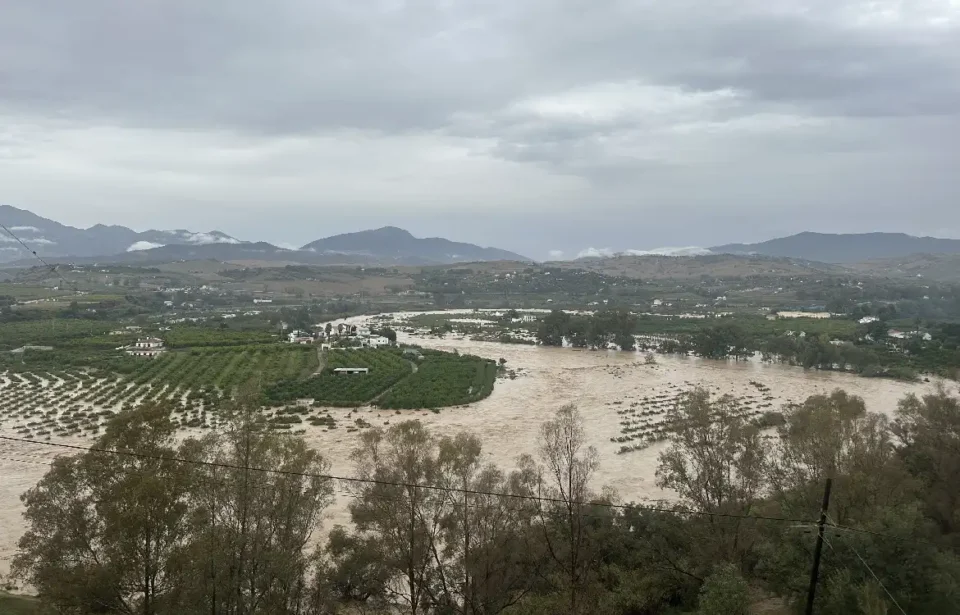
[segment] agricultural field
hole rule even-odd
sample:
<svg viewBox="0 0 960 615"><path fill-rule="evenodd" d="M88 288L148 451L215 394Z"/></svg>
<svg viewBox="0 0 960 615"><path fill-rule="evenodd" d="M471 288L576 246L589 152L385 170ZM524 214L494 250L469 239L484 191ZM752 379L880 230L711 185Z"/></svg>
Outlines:
<svg viewBox="0 0 960 615"><path fill-rule="evenodd" d="M381 407L393 409L435 408L468 404L482 400L492 393L498 370L497 364L493 361L469 355L459 355L434 351L423 351L424 360L418 362L418 370L384 395L377 403Z"/></svg>
<svg viewBox="0 0 960 615"><path fill-rule="evenodd" d="M200 327L178 327L161 335L169 348L177 348L220 347L259 344L268 344L277 341L277 337L273 332L220 330Z"/></svg>
<svg viewBox="0 0 960 615"><path fill-rule="evenodd" d="M298 399L311 399L326 405L347 407L364 405L375 401L379 396L413 372L413 364L404 358L398 349L376 349L336 350L326 352L326 364L322 372L313 378L303 379L284 379L266 388L265 395L268 405L278 405ZM370 373L337 375L332 370L338 368L368 368Z"/></svg>
<svg viewBox="0 0 960 615"><path fill-rule="evenodd" d="M337 428L331 416L317 408L374 405L393 409L434 408L471 403L489 396L498 371L494 361L434 351L423 351L422 359L406 355L398 348L382 349L332 350L325 353L323 370L316 347L275 344L220 347L204 347L171 351L154 359L133 358L114 352L31 352L29 363L8 359L0 369L0 425L26 438L41 438L98 435L106 419L121 410L144 403L168 404L177 423L184 428L210 429L223 425L224 417L217 410L245 383L254 382L262 386L266 409L261 419L273 429L290 429L305 421L330 429ZM370 373L338 375L332 371L339 367L366 367ZM298 405L300 399L314 402L310 408Z"/></svg>
<svg viewBox="0 0 960 615"><path fill-rule="evenodd" d="M47 319L22 322L13 322L3 323L0 327L0 351L14 349L26 345L63 345L78 340L82 340L95 336L105 335L115 327L116 323L101 321L73 319L52 319Z"/></svg>
<svg viewBox="0 0 960 615"><path fill-rule="evenodd" d="M648 394L625 401L609 401L608 405L615 407L618 415L621 435L610 439L611 442L621 444L618 455L642 450L655 443L667 440L675 426L670 417L670 411L680 403L691 387L693 383L685 383L683 387L678 384L670 384L665 387L652 389ZM775 399L769 387L760 382L752 380L731 396L735 415L741 416L762 428L775 426L777 422Z"/></svg>
<svg viewBox="0 0 960 615"><path fill-rule="evenodd" d="M331 350L327 353L325 367L318 376L304 380L278 382L264 391L268 404L276 406L300 399L313 399L319 404L332 406L353 407L370 404L391 409L437 408L469 404L485 398L491 394L498 372L496 362L478 357L426 350L419 351L420 359L413 355L405 355L398 349ZM368 374L334 374L333 369L355 367L370 369Z"/></svg>
<svg viewBox="0 0 960 615"><path fill-rule="evenodd" d="M306 378L320 365L314 348L273 345L221 348L199 349L168 353L156 359L138 359L115 355L114 360L131 370L124 374L112 370L83 367L44 370L33 365L0 373L0 423L11 427L23 437L98 435L103 419L124 408L148 402L169 404L181 427L212 428L222 423L216 410L226 396L248 381L259 379L266 382L288 378Z"/></svg>

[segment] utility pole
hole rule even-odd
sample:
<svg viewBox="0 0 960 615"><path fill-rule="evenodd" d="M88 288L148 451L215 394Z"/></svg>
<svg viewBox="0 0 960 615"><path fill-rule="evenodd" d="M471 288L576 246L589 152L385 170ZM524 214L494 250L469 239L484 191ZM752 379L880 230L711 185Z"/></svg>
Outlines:
<svg viewBox="0 0 960 615"><path fill-rule="evenodd" d="M818 525L818 533L814 556L814 560L809 589L805 614L808 615L813 615L813 609L818 581L821 558L824 540L824 534L827 518L832 486L832 478L827 478L825 488L820 518Z"/></svg>

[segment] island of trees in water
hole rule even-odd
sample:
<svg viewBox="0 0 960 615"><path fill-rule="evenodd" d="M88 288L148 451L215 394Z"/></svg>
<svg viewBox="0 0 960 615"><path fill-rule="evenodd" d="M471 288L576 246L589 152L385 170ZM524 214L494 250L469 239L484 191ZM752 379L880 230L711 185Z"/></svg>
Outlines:
<svg viewBox="0 0 960 615"><path fill-rule="evenodd" d="M256 420L255 392L228 403L229 423L221 433L182 440L164 404L150 404L116 415L90 451L58 457L40 483L23 496L28 526L13 564L16 577L38 591L41 603L59 613L227 614L316 615L342 613L569 615L701 614L733 615L800 612L806 601L824 487L832 479L814 612L823 615L906 613L928 615L960 612L960 399L945 390L902 399L894 419L869 412L862 400L839 391L784 408L782 425L765 431L743 418L732 399L692 388L673 407L671 441L658 457L657 486L675 492L677 500L642 504L623 503L613 489L593 490L600 456L585 440L582 417L574 406L563 407L541 427L536 454L520 457L513 468L501 468L484 461L484 443L469 433L438 435L415 420L365 431L355 447L351 477L332 478L329 461L298 437L264 430ZM350 526L338 526L320 540L324 511L340 496L349 498Z"/></svg>
<svg viewBox="0 0 960 615"><path fill-rule="evenodd" d="M882 376L915 381L922 372L955 378L960 374L960 324L937 323L935 342L913 334L899 340L889 340L887 323L879 320L865 325L846 319L805 320L801 323L788 320L771 321L763 317L732 316L723 318L677 319L636 315L626 309L614 308L591 313L574 313L554 310L540 320L536 334L539 343L551 346L569 345L576 348L604 349L610 347L633 351L638 345L636 336L640 336L639 345L669 353L692 353L710 359L745 359L759 352L764 360L782 362L809 368L849 371L866 376Z"/></svg>

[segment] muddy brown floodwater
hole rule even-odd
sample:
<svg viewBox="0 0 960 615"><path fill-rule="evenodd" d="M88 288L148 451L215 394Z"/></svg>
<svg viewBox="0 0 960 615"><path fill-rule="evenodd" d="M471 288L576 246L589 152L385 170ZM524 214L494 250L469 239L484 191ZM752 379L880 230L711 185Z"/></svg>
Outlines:
<svg viewBox="0 0 960 615"><path fill-rule="evenodd" d="M359 417L377 427L416 417L438 434L452 434L465 429L482 437L486 460L510 470L522 453L535 453L538 429L562 404L575 403L585 417L588 440L600 452L600 467L594 487L614 487L624 501L639 501L672 497L655 485L655 468L663 444L620 455L621 444L610 441L622 435L619 411L646 398L669 398L695 385L715 392L758 397L756 382L770 389L761 396L772 411L786 403L803 401L807 396L840 388L864 398L870 411L892 414L903 395L931 390L935 383L912 384L880 379L866 379L843 373L808 371L799 368L756 362L711 361L694 358L657 356L657 365L646 365L640 352L587 351L471 341L466 339L413 338L402 333L400 338L430 348L474 354L497 360L505 358L508 368L518 371L517 379L499 379L491 397L470 406L445 409L437 414L429 411L405 411L401 413L370 408L330 410L340 428L330 431L308 426L305 438L331 461L333 474L351 476L354 471L349 456L356 443L360 432L347 433L346 427ZM19 495L40 480L56 448L0 441L0 574L5 574L24 526ZM325 527L349 522L348 497L339 494Z"/></svg>

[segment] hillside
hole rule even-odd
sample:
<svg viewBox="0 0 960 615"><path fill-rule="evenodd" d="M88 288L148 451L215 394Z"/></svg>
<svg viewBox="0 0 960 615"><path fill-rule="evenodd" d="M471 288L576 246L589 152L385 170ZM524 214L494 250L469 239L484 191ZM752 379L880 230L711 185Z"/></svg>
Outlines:
<svg viewBox="0 0 960 615"><path fill-rule="evenodd" d="M417 238L407 231L394 227L385 227L378 229L338 235L318 240L303 246L302 250L323 254L342 254L367 256L375 259L416 264L447 263L506 260L531 261L526 257L504 250L479 246L440 238Z"/></svg>
<svg viewBox="0 0 960 615"><path fill-rule="evenodd" d="M924 278L936 282L960 283L960 254L914 254L904 257L872 260L850 265L851 270L871 276Z"/></svg>
<svg viewBox="0 0 960 615"><path fill-rule="evenodd" d="M831 263L853 263L878 259L902 257L914 254L960 254L960 240L912 236L900 233L829 234L805 232L790 236L753 244L730 244L709 248L714 253L737 254L753 254L778 257L784 257Z"/></svg>
<svg viewBox="0 0 960 615"><path fill-rule="evenodd" d="M770 275L781 275L800 276L842 272L843 268L831 264L810 262L784 258L723 254L702 256L619 256L607 258L586 259L552 264L569 269L580 269L610 275L647 279L669 279L698 278L702 276L723 277L740 277Z"/></svg>

